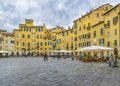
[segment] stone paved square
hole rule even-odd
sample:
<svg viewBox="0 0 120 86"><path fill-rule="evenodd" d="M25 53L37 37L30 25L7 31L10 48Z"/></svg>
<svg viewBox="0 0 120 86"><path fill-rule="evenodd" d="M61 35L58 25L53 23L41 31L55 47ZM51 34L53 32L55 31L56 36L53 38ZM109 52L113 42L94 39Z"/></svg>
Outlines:
<svg viewBox="0 0 120 86"><path fill-rule="evenodd" d="M120 68L118 68L108 67L108 64L106 63L93 63L93 65L92 65L89 63L83 63L77 60L72 61L71 58L63 59L59 60L51 58L50 57L48 61L43 61L43 58L28 57L26 58L0 58L0 86L120 86Z"/></svg>

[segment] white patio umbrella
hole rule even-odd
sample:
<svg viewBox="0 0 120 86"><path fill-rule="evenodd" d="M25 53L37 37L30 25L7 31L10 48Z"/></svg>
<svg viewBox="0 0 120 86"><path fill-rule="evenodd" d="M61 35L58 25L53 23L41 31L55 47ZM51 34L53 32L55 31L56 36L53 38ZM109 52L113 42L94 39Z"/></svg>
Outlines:
<svg viewBox="0 0 120 86"><path fill-rule="evenodd" d="M77 50L75 51L84 51L89 47L85 47Z"/></svg>
<svg viewBox="0 0 120 86"><path fill-rule="evenodd" d="M65 50L61 50L59 51L65 53L63 52L67 53L70 53L72 51Z"/></svg>
<svg viewBox="0 0 120 86"><path fill-rule="evenodd" d="M101 46L90 46L90 48L89 46L87 50L96 51L94 50L99 51L106 51L113 50L113 48L109 48Z"/></svg>
<svg viewBox="0 0 120 86"><path fill-rule="evenodd" d="M53 50L53 52L59 52L66 53L70 53L72 51L64 50Z"/></svg>
<svg viewBox="0 0 120 86"><path fill-rule="evenodd" d="M9 53L9 51L1 50L0 53Z"/></svg>
<svg viewBox="0 0 120 86"><path fill-rule="evenodd" d="M51 52L60 52L60 50L54 50Z"/></svg>
<svg viewBox="0 0 120 86"><path fill-rule="evenodd" d="M99 53L99 57L100 55L100 51L109 51L109 56L110 54L110 50L113 50L113 48L109 48L101 46L91 46L87 47L79 49L79 51L85 52L83 51L87 52L94 51L98 51Z"/></svg>
<svg viewBox="0 0 120 86"><path fill-rule="evenodd" d="M106 51L113 50L113 48L109 48L101 46L91 46L83 48L82 48L76 51Z"/></svg>

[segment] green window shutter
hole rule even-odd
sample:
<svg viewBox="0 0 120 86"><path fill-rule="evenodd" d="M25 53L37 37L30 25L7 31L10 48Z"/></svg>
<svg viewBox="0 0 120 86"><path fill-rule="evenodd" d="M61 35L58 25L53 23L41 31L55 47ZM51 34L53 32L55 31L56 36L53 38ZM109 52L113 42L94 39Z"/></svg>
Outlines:
<svg viewBox="0 0 120 86"><path fill-rule="evenodd" d="M110 46L110 41L108 41L107 46Z"/></svg>
<svg viewBox="0 0 120 86"><path fill-rule="evenodd" d="M102 44L104 44L104 39L102 39Z"/></svg>
<svg viewBox="0 0 120 86"><path fill-rule="evenodd" d="M103 29L101 27L100 31L100 34L103 34Z"/></svg>
<svg viewBox="0 0 120 86"><path fill-rule="evenodd" d="M101 39L99 39L99 44L101 44Z"/></svg>
<svg viewBox="0 0 120 86"><path fill-rule="evenodd" d="M94 37L96 37L96 31L94 31Z"/></svg>
<svg viewBox="0 0 120 86"><path fill-rule="evenodd" d="M114 45L117 45L117 40L114 40Z"/></svg>

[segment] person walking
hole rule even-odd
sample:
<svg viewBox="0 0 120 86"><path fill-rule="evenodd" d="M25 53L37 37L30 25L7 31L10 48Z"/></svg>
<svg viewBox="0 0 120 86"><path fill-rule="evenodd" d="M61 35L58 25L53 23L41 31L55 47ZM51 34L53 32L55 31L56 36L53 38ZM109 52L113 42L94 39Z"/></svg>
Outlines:
<svg viewBox="0 0 120 86"><path fill-rule="evenodd" d="M48 61L48 54L46 52L46 61Z"/></svg>
<svg viewBox="0 0 120 86"><path fill-rule="evenodd" d="M74 59L74 55L72 51L71 56L73 61Z"/></svg>
<svg viewBox="0 0 120 86"><path fill-rule="evenodd" d="M48 55L45 51L44 57L44 61L47 61L48 59Z"/></svg>
<svg viewBox="0 0 120 86"><path fill-rule="evenodd" d="M83 57L80 53L80 55L79 59L82 61L83 61Z"/></svg>
<svg viewBox="0 0 120 86"><path fill-rule="evenodd" d="M44 54L44 61L46 61L46 51Z"/></svg>
<svg viewBox="0 0 120 86"><path fill-rule="evenodd" d="M110 68L112 65L112 61L113 55L111 53L111 57L110 55L108 62Z"/></svg>
<svg viewBox="0 0 120 86"><path fill-rule="evenodd" d="M115 56L114 65L113 67L118 67L117 64L117 56Z"/></svg>

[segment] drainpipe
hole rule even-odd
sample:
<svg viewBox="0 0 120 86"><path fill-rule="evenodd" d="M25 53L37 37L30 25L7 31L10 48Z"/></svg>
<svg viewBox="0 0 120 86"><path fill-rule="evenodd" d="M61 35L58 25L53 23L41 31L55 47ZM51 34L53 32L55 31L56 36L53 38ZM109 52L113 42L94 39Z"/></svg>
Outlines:
<svg viewBox="0 0 120 86"><path fill-rule="evenodd" d="M118 24L119 33L120 31L120 5L119 7L118 18L119 26ZM119 47L120 45L120 32L119 34Z"/></svg>

